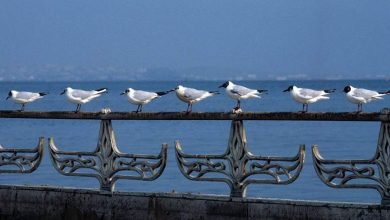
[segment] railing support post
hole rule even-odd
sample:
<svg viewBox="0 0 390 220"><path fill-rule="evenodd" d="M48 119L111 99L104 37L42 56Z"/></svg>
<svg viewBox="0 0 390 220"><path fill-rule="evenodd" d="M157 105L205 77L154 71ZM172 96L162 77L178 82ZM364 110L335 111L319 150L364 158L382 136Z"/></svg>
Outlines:
<svg viewBox="0 0 390 220"><path fill-rule="evenodd" d="M246 197L246 190L247 186L242 183L241 181L246 174L246 164L248 160L246 156L247 141L246 137L246 133L243 124L243 120L232 120L231 125L229 138L228 145L228 151L230 151L230 156L228 159L232 169L232 176L231 197Z"/></svg>
<svg viewBox="0 0 390 220"><path fill-rule="evenodd" d="M381 122L380 134L379 134L377 150L377 162L379 170L379 176L382 184L381 193L382 198L381 205L390 205L390 109L386 108L387 109L382 109L380 118Z"/></svg>
<svg viewBox="0 0 390 220"><path fill-rule="evenodd" d="M100 189L106 191L110 191L112 192L115 188L115 182L112 181L112 175L115 170L115 156L116 158L115 152L119 152L119 151L116 145L115 137L113 129L111 120L101 120L98 140L98 144L97 148L99 149L101 157L100 156L101 162L101 184Z"/></svg>
<svg viewBox="0 0 390 220"><path fill-rule="evenodd" d="M240 188L232 188L231 191L230 195L231 197L242 198L246 197L247 191L247 187L243 188L239 187Z"/></svg>

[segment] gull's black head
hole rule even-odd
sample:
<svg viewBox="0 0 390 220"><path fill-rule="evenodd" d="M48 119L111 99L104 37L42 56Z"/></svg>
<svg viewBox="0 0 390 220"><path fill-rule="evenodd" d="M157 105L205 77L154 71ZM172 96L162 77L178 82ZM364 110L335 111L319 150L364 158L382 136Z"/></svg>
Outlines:
<svg viewBox="0 0 390 220"><path fill-rule="evenodd" d="M343 91L346 93L350 92L351 90L351 86L346 86Z"/></svg>
<svg viewBox="0 0 390 220"><path fill-rule="evenodd" d="M127 89L125 91L120 94L121 95L123 95L129 93L130 91L131 90Z"/></svg>
<svg viewBox="0 0 390 220"><path fill-rule="evenodd" d="M9 91L8 96L6 98L7 101L11 96L12 98L12 93L13 92Z"/></svg>
<svg viewBox="0 0 390 220"><path fill-rule="evenodd" d="M219 88L223 88L221 87L226 88L228 87L230 82L228 81L227 81L220 86L219 87Z"/></svg>
<svg viewBox="0 0 390 220"><path fill-rule="evenodd" d="M293 85L290 86L285 90L282 92L289 92L293 90Z"/></svg>

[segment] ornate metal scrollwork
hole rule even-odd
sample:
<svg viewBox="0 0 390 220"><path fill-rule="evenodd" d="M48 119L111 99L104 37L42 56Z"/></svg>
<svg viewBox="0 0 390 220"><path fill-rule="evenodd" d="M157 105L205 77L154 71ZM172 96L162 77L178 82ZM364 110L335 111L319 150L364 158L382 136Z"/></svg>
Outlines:
<svg viewBox="0 0 390 220"><path fill-rule="evenodd" d="M32 149L24 149L8 148L4 148L0 146L0 173L32 173L37 169L41 162L43 156L44 144L44 138L40 137L37 147Z"/></svg>
<svg viewBox="0 0 390 220"><path fill-rule="evenodd" d="M54 166L59 173L69 176L76 176L93 177L98 179L102 190L113 191L114 189L116 180L121 179L138 180L149 181L154 180L160 176L165 168L167 159L167 144L163 144L161 151L157 156L152 155L134 154L126 154L120 152L116 145L114 133L112 126L111 120L102 120L100 127L99 140L95 151L91 152L67 152L58 150L52 138L49 139L49 147L51 159ZM131 172L128 175L120 174L121 171ZM87 172L91 170L94 171L93 173Z"/></svg>
<svg viewBox="0 0 390 220"><path fill-rule="evenodd" d="M198 181L211 181L224 182L228 184L231 190L231 197L245 197L247 186L252 183L263 184L288 184L297 179L303 167L305 154L305 146L301 144L298 154L293 157L281 157L255 156L248 151L246 136L242 120L233 120L231 126L230 135L227 149L224 154L218 155L192 155L183 153L180 143L178 140L175 145L177 162L180 170L187 179ZM265 179L250 179L254 175L262 175ZM222 177L207 177L211 174L218 175Z"/></svg>
<svg viewBox="0 0 390 220"><path fill-rule="evenodd" d="M371 159L367 160L325 160L320 154L317 146L312 146L313 164L317 174L324 183L329 186L335 188L369 188L376 189L381 194L382 200L382 204L386 205L390 205L390 124L385 116L381 124L376 153ZM388 111L384 109L381 114L387 115ZM366 181L363 184L362 181Z"/></svg>

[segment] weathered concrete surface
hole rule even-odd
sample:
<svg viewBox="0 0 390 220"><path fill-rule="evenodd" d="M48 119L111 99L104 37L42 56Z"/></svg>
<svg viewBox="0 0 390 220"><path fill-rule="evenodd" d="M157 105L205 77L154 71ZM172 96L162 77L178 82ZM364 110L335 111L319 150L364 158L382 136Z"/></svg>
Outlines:
<svg viewBox="0 0 390 220"><path fill-rule="evenodd" d="M85 219L218 219L326 219L390 219L390 207L373 204L328 203L322 202L267 199L232 199L228 197L221 196L197 195L170 193L127 193L117 192L111 193L92 190L45 187L11 186L0 186L0 219Z"/></svg>
<svg viewBox="0 0 390 220"><path fill-rule="evenodd" d="M243 112L238 114L234 114L229 112L194 112L190 113L182 112L158 112L154 113L148 112L135 113L131 112L113 112L109 113L91 112L55 112L3 111L5 110L0 111L0 118L19 118L42 119L61 119L106 120L286 120L321 121L390 121L390 113L388 109L385 109L380 112L375 112L367 113L363 112L359 113L353 112L309 112L305 113L295 112Z"/></svg>

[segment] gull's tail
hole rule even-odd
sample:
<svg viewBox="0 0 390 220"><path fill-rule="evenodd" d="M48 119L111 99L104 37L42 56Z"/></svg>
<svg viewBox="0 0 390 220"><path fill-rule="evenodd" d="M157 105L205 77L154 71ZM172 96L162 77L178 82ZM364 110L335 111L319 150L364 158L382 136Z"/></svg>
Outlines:
<svg viewBox="0 0 390 220"><path fill-rule="evenodd" d="M264 93L267 94L268 90L258 89L257 91L260 93Z"/></svg>
<svg viewBox="0 0 390 220"><path fill-rule="evenodd" d="M336 91L336 89L326 89L328 90L324 90L324 92L328 93L332 93Z"/></svg>
<svg viewBox="0 0 390 220"><path fill-rule="evenodd" d="M95 91L99 93L97 94L107 93L107 88L99 88L101 89L96 89Z"/></svg>
<svg viewBox="0 0 390 220"><path fill-rule="evenodd" d="M40 92L39 95L42 96L48 95L50 93Z"/></svg>
<svg viewBox="0 0 390 220"><path fill-rule="evenodd" d="M217 91L216 91L210 91L208 92L212 95L216 95L221 93Z"/></svg>
<svg viewBox="0 0 390 220"><path fill-rule="evenodd" d="M170 90L166 91L156 92L158 96L162 96L167 94L173 91L176 91L174 90Z"/></svg>
<svg viewBox="0 0 390 220"><path fill-rule="evenodd" d="M390 94L390 90L383 92L379 92L379 94L386 94L384 95Z"/></svg>

